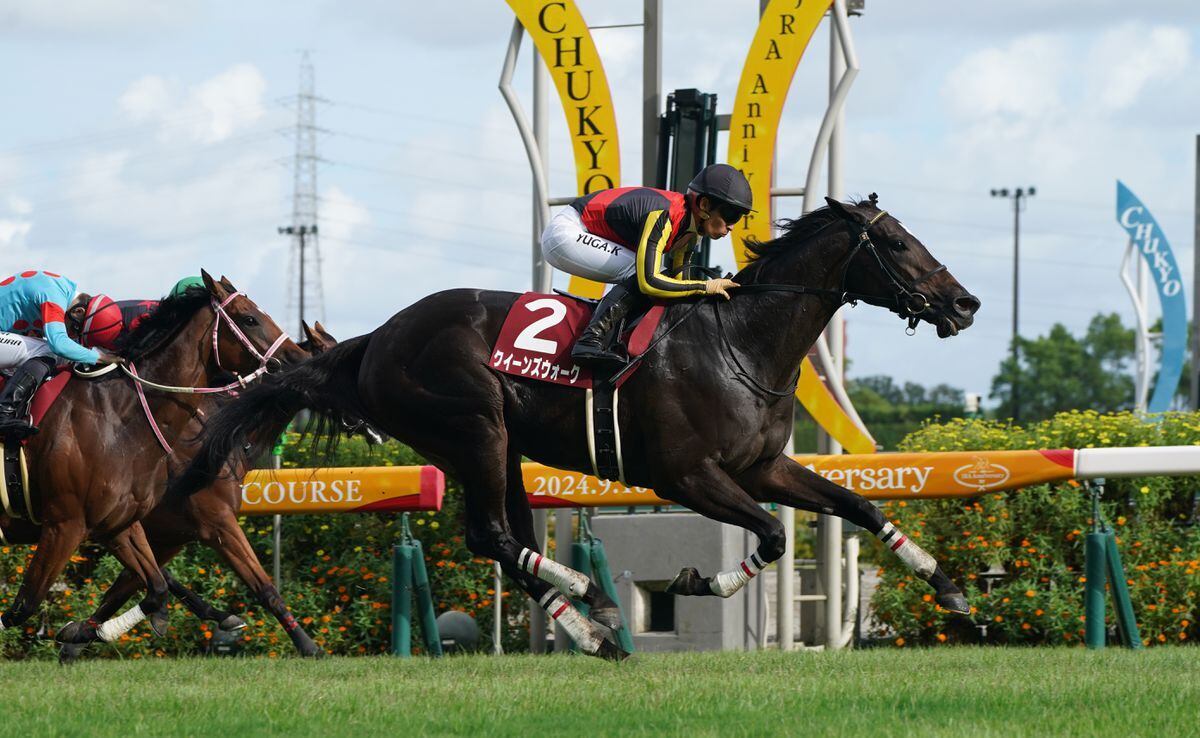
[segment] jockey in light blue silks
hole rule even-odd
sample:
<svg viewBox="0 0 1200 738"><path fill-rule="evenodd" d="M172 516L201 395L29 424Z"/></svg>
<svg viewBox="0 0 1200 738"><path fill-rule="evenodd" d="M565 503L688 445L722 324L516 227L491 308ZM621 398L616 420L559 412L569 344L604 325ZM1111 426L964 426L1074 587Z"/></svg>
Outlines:
<svg viewBox="0 0 1200 738"><path fill-rule="evenodd" d="M85 293L77 293L75 282L50 272L31 270L0 280L0 370L14 369L0 393L0 438L20 439L36 433L37 429L24 419L25 409L37 388L60 359L83 364L100 364L121 363L121 358L107 352L83 347L69 337L65 322L68 313L81 320L93 298ZM29 332L40 332L44 338L28 335Z"/></svg>

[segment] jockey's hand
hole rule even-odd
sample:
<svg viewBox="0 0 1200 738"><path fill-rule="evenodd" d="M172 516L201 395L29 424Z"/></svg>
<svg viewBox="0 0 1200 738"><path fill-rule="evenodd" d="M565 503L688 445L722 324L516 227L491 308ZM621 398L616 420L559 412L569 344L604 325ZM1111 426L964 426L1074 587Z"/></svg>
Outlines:
<svg viewBox="0 0 1200 738"><path fill-rule="evenodd" d="M124 358L115 354L102 350L98 350L99 358L97 364L100 365L125 364L125 359Z"/></svg>
<svg viewBox="0 0 1200 738"><path fill-rule="evenodd" d="M738 287L739 285L731 279L723 278L708 279L705 283L705 294L710 295L720 295L727 300L731 299L728 290Z"/></svg>

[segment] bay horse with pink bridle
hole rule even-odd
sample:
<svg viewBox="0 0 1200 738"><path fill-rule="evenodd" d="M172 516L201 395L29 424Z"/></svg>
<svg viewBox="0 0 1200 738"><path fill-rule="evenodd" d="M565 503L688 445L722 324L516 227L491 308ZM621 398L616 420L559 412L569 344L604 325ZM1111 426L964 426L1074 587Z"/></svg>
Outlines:
<svg viewBox="0 0 1200 738"><path fill-rule="evenodd" d="M171 450L200 414L199 405L206 394L243 389L253 381L307 356L266 313L224 278L218 281L203 273L205 288L190 288L184 295L168 298L132 332L120 353L127 364L92 379L73 378L42 420L40 433L27 441L28 479L40 503L36 521L0 521L12 541L38 544L16 596L0 617L0 628L22 625L36 610L80 543L87 538L103 544L124 566L134 572L147 592L139 606L107 623L86 623L65 634L71 638L111 640L147 616L156 632L163 633L167 623L167 585L139 521L162 499L170 468L178 463Z"/></svg>

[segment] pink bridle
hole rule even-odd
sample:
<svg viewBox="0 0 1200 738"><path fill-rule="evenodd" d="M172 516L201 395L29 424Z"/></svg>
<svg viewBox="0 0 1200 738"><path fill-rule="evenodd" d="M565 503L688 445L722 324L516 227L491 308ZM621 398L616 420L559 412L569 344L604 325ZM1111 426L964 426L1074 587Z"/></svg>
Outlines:
<svg viewBox="0 0 1200 738"><path fill-rule="evenodd" d="M238 380L221 387L182 387L159 384L142 378L137 374L136 366L131 362L121 365L126 374L133 379L139 400L150 425L160 444L169 455L174 451L163 435L152 413L145 395L143 385L165 392L185 394L206 394L229 393L245 387L280 364L279 360L272 357L290 336L283 330L264 353L260 353L253 343L237 326L225 309L228 304L245 293L234 292L218 303L215 298L210 301L215 314L211 336L214 355L218 367L224 369L220 361L219 335L222 319L226 322L237 339L260 363L258 368L244 377L234 372Z"/></svg>

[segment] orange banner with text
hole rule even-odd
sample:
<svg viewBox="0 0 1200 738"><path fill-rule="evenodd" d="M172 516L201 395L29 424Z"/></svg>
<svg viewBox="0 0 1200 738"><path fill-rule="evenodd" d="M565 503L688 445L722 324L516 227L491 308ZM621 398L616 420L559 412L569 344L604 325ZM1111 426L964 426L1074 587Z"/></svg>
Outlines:
<svg viewBox="0 0 1200 738"><path fill-rule="evenodd" d="M406 466L402 467L365 467L306 469L253 470L242 480L242 514L249 515L357 512L374 512L440 509L445 489L445 476L434 466Z"/></svg>
<svg viewBox="0 0 1200 738"><path fill-rule="evenodd" d="M860 455L800 455L792 457L799 463L827 479L871 499L910 499L975 496L990 491L1009 490L1034 484L1071 479L1074 473L1075 450L1062 449L1035 451L1002 451L872 454ZM671 505L646 488L627 487L617 482L603 481L587 475L526 463L523 467L524 480L531 504L535 507L565 507Z"/></svg>

